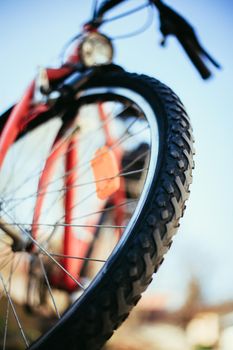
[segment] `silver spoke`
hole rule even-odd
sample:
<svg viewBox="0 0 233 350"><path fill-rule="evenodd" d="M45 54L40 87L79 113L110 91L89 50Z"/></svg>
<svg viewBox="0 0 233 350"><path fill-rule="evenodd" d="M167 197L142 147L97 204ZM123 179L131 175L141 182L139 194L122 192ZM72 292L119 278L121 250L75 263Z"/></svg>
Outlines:
<svg viewBox="0 0 233 350"><path fill-rule="evenodd" d="M48 278L44 265L43 261L40 256L39 254L39 259L42 271L47 285L50 296L56 313L58 318L60 319L60 317L61 317L55 301L52 291L49 280L48 279Z"/></svg>
<svg viewBox="0 0 233 350"><path fill-rule="evenodd" d="M16 227L25 226L31 226L29 225L35 226L54 227L77 227L86 228L84 227L90 228L88 227L97 228L108 228L112 229L119 228L126 228L126 226L122 225L110 225L92 224L76 224L58 223L57 224L41 223L33 224L33 225L29 223L21 223L15 222L13 223L8 223L4 225L7 226L18 226ZM30 236L31 237L30 239L32 240L32 237Z"/></svg>
<svg viewBox="0 0 233 350"><path fill-rule="evenodd" d="M6 318L5 319L4 333L3 344L3 350L7 349L6 348L6 341L8 329L9 312L10 306L9 299L7 302Z"/></svg>
<svg viewBox="0 0 233 350"><path fill-rule="evenodd" d="M89 258L83 257L73 256L61 254L55 253L50 253L51 256L62 258L71 259L76 259L86 261L90 261L104 263L107 261L105 260L93 258Z"/></svg>
<svg viewBox="0 0 233 350"><path fill-rule="evenodd" d="M8 291L2 275L0 272L0 277L5 293L7 298L9 302L15 318L21 334L23 339L26 346L27 347L29 347L29 341L27 339L24 331L18 316L13 302L11 297Z"/></svg>
<svg viewBox="0 0 233 350"><path fill-rule="evenodd" d="M6 348L6 341L8 329L9 313L10 307L10 303L8 298L7 303L6 317L5 322L4 331L3 348L3 350L7 349ZM10 294L11 290L11 284L13 272L14 269L13 268L14 259L13 257L10 270L9 283L8 293Z"/></svg>
<svg viewBox="0 0 233 350"><path fill-rule="evenodd" d="M73 221L74 220L76 220L88 217L95 215L100 214L111 211L120 207L132 204L132 203L136 203L139 201L137 200L128 200L130 201L126 201L121 203L117 205L114 205L110 207L107 207L101 210L85 214L81 215L83 216L74 217Z"/></svg>

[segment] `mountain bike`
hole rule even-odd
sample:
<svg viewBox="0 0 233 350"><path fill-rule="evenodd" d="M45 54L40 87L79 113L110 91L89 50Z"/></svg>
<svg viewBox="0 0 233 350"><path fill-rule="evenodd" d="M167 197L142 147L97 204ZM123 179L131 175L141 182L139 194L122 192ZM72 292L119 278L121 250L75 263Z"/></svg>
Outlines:
<svg viewBox="0 0 233 350"><path fill-rule="evenodd" d="M189 195L189 187L192 181L193 157L193 137L189 118L182 103L172 90L154 78L126 72L123 68L112 63L114 50L110 39L98 30L106 20L105 13L124 1L108 0L94 7L92 19L85 24L80 34L71 41L72 49L60 67L41 69L19 102L7 110L0 118L0 293L1 310L0 319L0 344L3 349L17 348L44 349L100 349L115 330L127 317L151 281L153 273L159 268L177 230ZM149 1L122 15L126 16L147 6L152 12L156 7L160 12L161 31L165 37L171 34L176 36L203 78L208 78L210 73L203 58L209 59L214 65L219 66L200 45L194 31L184 18L160 1Z"/></svg>

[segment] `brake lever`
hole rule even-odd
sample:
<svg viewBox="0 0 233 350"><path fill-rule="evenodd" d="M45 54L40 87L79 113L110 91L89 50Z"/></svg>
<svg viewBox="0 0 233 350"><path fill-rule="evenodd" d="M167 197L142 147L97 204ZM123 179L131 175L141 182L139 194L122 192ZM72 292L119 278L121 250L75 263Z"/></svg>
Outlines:
<svg viewBox="0 0 233 350"><path fill-rule="evenodd" d="M213 58L210 55L203 47L200 43L194 29L187 20L171 8L165 4L160 0L151 0L157 8L159 12L160 20L160 30L163 36L163 39L160 45L164 46L166 41L167 36L171 35L175 36L182 46L188 56L196 68L199 72L203 79L207 79L211 76L211 72L207 66L205 61L207 60L211 62L216 68L220 69L221 67L219 63Z"/></svg>

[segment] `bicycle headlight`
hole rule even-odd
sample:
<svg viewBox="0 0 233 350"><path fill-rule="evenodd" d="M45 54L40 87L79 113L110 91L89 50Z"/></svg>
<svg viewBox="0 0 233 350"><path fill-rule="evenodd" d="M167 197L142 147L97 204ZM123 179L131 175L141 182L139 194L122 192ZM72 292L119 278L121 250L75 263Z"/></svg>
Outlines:
<svg viewBox="0 0 233 350"><path fill-rule="evenodd" d="M82 62L86 67L90 67L98 65L107 64L111 63L112 62L113 52L113 48L110 40L104 35L96 32L91 32L93 33L88 33L88 34L83 40L79 48L80 58Z"/></svg>

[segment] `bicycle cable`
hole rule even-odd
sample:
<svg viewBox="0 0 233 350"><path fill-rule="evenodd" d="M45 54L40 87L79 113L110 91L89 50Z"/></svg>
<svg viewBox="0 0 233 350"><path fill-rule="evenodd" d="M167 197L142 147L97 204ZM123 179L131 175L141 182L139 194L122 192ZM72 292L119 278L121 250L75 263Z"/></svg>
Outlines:
<svg viewBox="0 0 233 350"><path fill-rule="evenodd" d="M114 40L123 39L127 39L132 37L143 33L152 25L154 18L154 11L150 11L152 10L148 7L148 15L146 20L144 24L138 29L127 34L124 34L117 36L109 38L114 41ZM152 4L149 5L152 7Z"/></svg>
<svg viewBox="0 0 233 350"><path fill-rule="evenodd" d="M134 8L135 9L129 10L113 17L101 20L101 24L103 24L120 19L127 16L131 15L149 6L151 6L151 5L150 1L146 1L148 2L146 3ZM97 21L98 23L98 18Z"/></svg>
<svg viewBox="0 0 233 350"><path fill-rule="evenodd" d="M98 4L98 0L93 0L92 5L92 18L95 18L96 16Z"/></svg>

